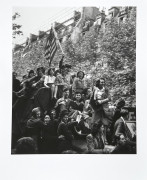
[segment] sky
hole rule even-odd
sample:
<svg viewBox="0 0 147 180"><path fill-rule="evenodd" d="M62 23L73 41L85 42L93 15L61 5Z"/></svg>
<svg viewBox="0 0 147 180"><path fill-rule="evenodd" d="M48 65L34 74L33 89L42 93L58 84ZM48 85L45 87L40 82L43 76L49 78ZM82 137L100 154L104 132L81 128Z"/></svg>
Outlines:
<svg viewBox="0 0 147 180"><path fill-rule="evenodd" d="M79 7L64 7L66 8L60 7L51 8L35 7L14 7L13 10L12 15L16 12L20 13L20 17L15 20L14 22L19 23L17 24L22 25L21 30L22 30L24 35L22 36L18 36L15 40L14 38L13 43L19 43L17 44L23 43L26 39L26 38L30 36L30 33L33 33L38 35L38 31L40 30L44 30L45 31L49 29L50 29L50 25L56 21L58 22L62 22L73 16L74 12L74 10L78 10L81 11L81 8Z"/></svg>
<svg viewBox="0 0 147 180"><path fill-rule="evenodd" d="M51 23L54 23L55 21L59 22L63 22L74 15L74 10L80 11L81 13L82 8L80 7L56 7L52 8L44 7L13 7L12 14L12 15L16 12L18 12L20 15L21 16L14 21L12 21L20 25L22 25L21 29L23 32L23 36L18 36L14 39L13 40L12 44L21 44L25 42L27 37L31 36L30 35L30 33L38 35L38 31L41 30L46 31L50 29ZM101 9L102 9L102 7L98 7Z"/></svg>

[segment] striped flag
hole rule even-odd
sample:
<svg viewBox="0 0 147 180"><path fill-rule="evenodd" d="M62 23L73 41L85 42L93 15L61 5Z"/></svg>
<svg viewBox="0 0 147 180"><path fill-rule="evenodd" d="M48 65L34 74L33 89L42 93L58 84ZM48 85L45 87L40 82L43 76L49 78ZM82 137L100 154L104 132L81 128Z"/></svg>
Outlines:
<svg viewBox="0 0 147 180"><path fill-rule="evenodd" d="M55 54L57 50L56 38L54 32L52 28L51 27L50 33L47 38L46 40L45 49L45 58L49 61L49 65L50 65Z"/></svg>

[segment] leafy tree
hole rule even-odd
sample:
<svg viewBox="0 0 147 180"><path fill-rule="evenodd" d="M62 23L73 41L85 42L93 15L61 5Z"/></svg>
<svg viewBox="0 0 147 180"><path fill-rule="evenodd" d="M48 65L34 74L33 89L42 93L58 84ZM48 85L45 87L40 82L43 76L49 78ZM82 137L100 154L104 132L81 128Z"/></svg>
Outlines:
<svg viewBox="0 0 147 180"><path fill-rule="evenodd" d="M15 23L14 22L16 19L20 17L20 14L16 13L12 16L12 21L13 21L12 25L12 29L13 33L12 31L12 37L15 38L16 38L17 35L23 35L23 33L20 29L22 26Z"/></svg>
<svg viewBox="0 0 147 180"><path fill-rule="evenodd" d="M136 73L136 8L133 7L128 13L129 17L122 23L118 23L118 18L113 18L107 22L107 26L105 30L101 27L99 32L95 32L94 27L91 27L89 31L84 35L76 45L72 44L70 40L66 42L65 49L66 54L74 65L74 67L79 66L78 62L79 63L83 62L82 69L86 72L91 73L93 80L100 77L104 77L107 81L107 85L111 91L111 92L114 97L114 102L118 98L122 96L127 100L128 100L130 104L135 101ZM87 59L90 63L90 65L86 66ZM91 71L92 68L95 71Z"/></svg>
<svg viewBox="0 0 147 180"><path fill-rule="evenodd" d="M73 44L71 40L69 39L62 44L65 54L65 58L67 62L71 64L74 72L81 70L85 71L85 73L90 75L89 86L93 84L96 79L100 77L104 77L106 79L106 83L112 95L112 100L115 101L120 97L124 97L128 105L132 106L135 102L136 78L136 9L132 8L128 13L128 18L124 22L119 24L116 18L109 20L107 26L105 30L101 27L99 31L95 31L95 27L91 27L89 31L86 32L84 36L82 36L77 44ZM35 70L39 66L44 66L48 69L48 63L44 57L44 50L43 46L44 44L44 40L40 43L32 43L32 48L30 48L30 53L28 52L22 59L20 51L18 58L16 54L13 58L15 62L12 62L17 72L18 71L23 75L28 67ZM61 52L59 48L53 60L52 65L58 68L58 64L61 56Z"/></svg>

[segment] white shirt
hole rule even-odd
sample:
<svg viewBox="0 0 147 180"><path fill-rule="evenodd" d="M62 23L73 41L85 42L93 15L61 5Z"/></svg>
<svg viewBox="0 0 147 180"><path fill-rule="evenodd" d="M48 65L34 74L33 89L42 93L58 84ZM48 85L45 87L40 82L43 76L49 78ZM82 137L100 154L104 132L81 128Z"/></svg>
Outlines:
<svg viewBox="0 0 147 180"><path fill-rule="evenodd" d="M47 75L49 76L45 76L44 84L45 83L46 84L51 83L55 83L55 78L57 77L53 76Z"/></svg>
<svg viewBox="0 0 147 180"><path fill-rule="evenodd" d="M101 89L97 88L99 87L94 87L94 91L95 89L94 94L94 100L101 100L102 98L103 93L105 92L105 88L104 87Z"/></svg>

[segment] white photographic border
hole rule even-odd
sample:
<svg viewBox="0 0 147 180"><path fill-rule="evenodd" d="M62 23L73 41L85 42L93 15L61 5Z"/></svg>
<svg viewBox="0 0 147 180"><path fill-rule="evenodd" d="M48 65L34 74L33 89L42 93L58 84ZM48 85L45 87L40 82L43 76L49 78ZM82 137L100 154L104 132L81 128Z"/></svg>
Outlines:
<svg viewBox="0 0 147 180"><path fill-rule="evenodd" d="M0 166L1 168L0 179L5 180L45 180L86 180L95 179L106 180L110 179L115 180L147 180L147 157L146 153L147 145L147 139L146 129L147 125L145 104L147 95L146 91L146 71L147 73L146 64L147 59L146 36L146 16L147 10L145 0L140 1L130 0L121 0L116 1L112 0L86 0L82 1L78 0L71 1L63 0L53 0L55 1L47 0L12 0L14 1L6 0L0 1L0 17L1 21L0 36L0 65L1 81L0 85L1 93L1 100L0 107L1 111L0 140L1 144L0 153ZM137 6L137 22L136 26L137 32L137 47L136 51L137 57L136 61L137 79L137 92L136 96L137 102L137 155L92 155L88 154L82 155L50 155L11 155L11 138L12 96L12 30L12 8L17 6L21 7L26 6L32 7L36 6L43 7L54 7L58 6L67 7L71 7L76 5L77 7L86 6Z"/></svg>

